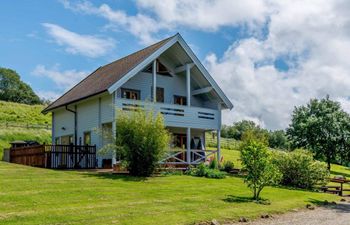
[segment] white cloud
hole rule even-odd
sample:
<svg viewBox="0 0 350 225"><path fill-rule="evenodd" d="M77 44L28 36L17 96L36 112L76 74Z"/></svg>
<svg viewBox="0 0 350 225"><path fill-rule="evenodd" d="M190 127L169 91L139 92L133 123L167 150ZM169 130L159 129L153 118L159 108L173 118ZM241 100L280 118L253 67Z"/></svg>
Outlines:
<svg viewBox="0 0 350 225"><path fill-rule="evenodd" d="M140 0L136 1L138 12L134 15L129 15L124 11L116 9L112 9L108 4L103 4L96 6L88 1L75 1L61 0L64 7L73 11L91 15L97 15L109 21L108 27L115 27L118 29L122 28L132 34L139 39L142 44L151 44L158 38L154 37L161 31L176 33L173 31L182 26L193 29L212 32L217 30L222 27L231 26L242 26L246 27L250 30L254 30L266 22L266 16L270 10L263 0L222 0L218 1L208 0L199 1L195 0L165 0L161 1L149 0Z"/></svg>
<svg viewBox="0 0 350 225"><path fill-rule="evenodd" d="M57 98L61 96L62 95L58 92L52 91L44 91L40 90L42 91L36 91L36 94L42 99L53 101L57 99Z"/></svg>
<svg viewBox="0 0 350 225"><path fill-rule="evenodd" d="M74 54L78 54L94 58L105 55L108 52L115 47L115 41L110 38L101 38L89 35L82 35L68 30L60 26L54 24L48 23L41 24L45 27L48 33L58 45L63 46L68 53Z"/></svg>
<svg viewBox="0 0 350 225"><path fill-rule="evenodd" d="M209 70L226 92L236 107L234 111L223 115L226 123L246 118L258 120L267 127L273 129L286 127L290 121L290 115L294 106L304 104L311 98L321 98L329 94L334 99L340 101L346 110L350 110L349 92L350 82L350 63L347 58L350 50L350 14L346 13L350 8L350 4L340 1L325 1L285 1L276 3L274 11L270 16L270 22L268 26L268 34L266 39L261 40L251 37L232 44L221 58L213 54L208 55L206 61ZM287 71L278 70L273 63L280 58L284 59L291 68Z"/></svg>
<svg viewBox="0 0 350 225"><path fill-rule="evenodd" d="M49 79L53 81L56 85L56 89L57 89L62 92L66 91L75 85L88 75L88 72L84 71L70 70L60 71L59 69L59 65L56 65L50 68L48 68L43 65L37 65L32 74L39 77L44 77ZM51 96L54 96L54 94L50 93ZM47 92L43 92L42 90L42 93L49 93ZM56 95L57 96L58 92Z"/></svg>

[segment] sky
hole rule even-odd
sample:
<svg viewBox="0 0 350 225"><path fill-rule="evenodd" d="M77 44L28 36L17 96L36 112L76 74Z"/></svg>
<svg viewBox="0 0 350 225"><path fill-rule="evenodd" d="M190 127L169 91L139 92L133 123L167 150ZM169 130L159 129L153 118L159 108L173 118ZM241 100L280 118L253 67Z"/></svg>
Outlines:
<svg viewBox="0 0 350 225"><path fill-rule="evenodd" d="M350 111L350 1L342 0L234 0L161 0L98 0L50 0L23 1L19 0L2 0L0 4L0 66L16 70L21 76L22 80L30 84L35 92L42 98L54 100L94 70L101 66L179 32L233 103L235 109L223 111L223 124L230 124L243 119L252 120L268 129L285 129L290 122L290 116L295 106L305 105L311 98L323 98L328 95L332 99L340 102L346 111Z"/></svg>

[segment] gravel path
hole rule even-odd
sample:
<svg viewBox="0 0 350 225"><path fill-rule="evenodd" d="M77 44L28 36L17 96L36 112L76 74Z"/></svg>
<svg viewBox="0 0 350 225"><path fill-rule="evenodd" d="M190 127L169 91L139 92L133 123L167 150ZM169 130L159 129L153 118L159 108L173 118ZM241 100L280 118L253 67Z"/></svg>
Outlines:
<svg viewBox="0 0 350 225"><path fill-rule="evenodd" d="M336 205L330 206L318 207L314 210L307 210L309 209L301 210L296 212L292 212L276 216L273 216L273 218L265 219L260 219L252 222L242 223L235 223L233 224L250 225L350 225L350 203L345 203L341 202Z"/></svg>

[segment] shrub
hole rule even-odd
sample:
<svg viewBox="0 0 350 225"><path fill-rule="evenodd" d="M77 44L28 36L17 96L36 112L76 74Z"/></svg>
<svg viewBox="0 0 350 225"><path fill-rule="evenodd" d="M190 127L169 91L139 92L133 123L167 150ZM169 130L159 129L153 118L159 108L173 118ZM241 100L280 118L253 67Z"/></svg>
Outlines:
<svg viewBox="0 0 350 225"><path fill-rule="evenodd" d="M233 170L234 168L234 163L230 161L225 161L223 164L221 169L226 172L229 172Z"/></svg>
<svg viewBox="0 0 350 225"><path fill-rule="evenodd" d="M169 135L164 125L163 118L160 113L155 116L153 111L149 112L140 110L126 113L119 111L116 120L116 135L113 139L115 144L106 146L100 151L101 155L109 151L115 152L119 158L127 164L127 168L131 175L138 176L150 176L154 171L158 165L158 163L163 157L165 155L166 149L169 143Z"/></svg>
<svg viewBox="0 0 350 225"><path fill-rule="evenodd" d="M277 167L272 162L270 154L265 144L252 139L253 140L247 140L241 147L241 159L243 168L241 168L247 172L245 179L248 187L252 189L253 193L253 197L255 200L259 200L261 192L265 186L273 185L278 183L281 177L281 175Z"/></svg>
<svg viewBox="0 0 350 225"><path fill-rule="evenodd" d="M218 169L219 165L218 162L215 157L214 157L210 159L209 166L210 169Z"/></svg>
<svg viewBox="0 0 350 225"><path fill-rule="evenodd" d="M222 179L226 177L226 173L221 171L217 169L212 169L202 163L203 164L200 164L196 167L192 167L185 173L188 175L194 176L211 178L218 179Z"/></svg>
<svg viewBox="0 0 350 225"><path fill-rule="evenodd" d="M278 167L282 174L281 184L301 188L310 189L319 184L321 185L326 184L327 180L329 176L329 172L325 163L317 161L313 159L313 155L309 151L298 149L292 152L275 152L274 157L274 164Z"/></svg>

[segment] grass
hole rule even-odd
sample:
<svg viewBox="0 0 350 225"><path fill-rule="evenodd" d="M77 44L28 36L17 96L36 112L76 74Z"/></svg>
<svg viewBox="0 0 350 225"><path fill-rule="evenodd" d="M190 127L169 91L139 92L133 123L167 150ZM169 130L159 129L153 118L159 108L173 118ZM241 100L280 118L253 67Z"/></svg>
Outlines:
<svg viewBox="0 0 350 225"><path fill-rule="evenodd" d="M10 147L9 142L17 140L34 140L43 143L43 142L50 143L51 141L51 131L46 129L27 129L26 126L27 124L32 125L47 125L51 126L51 115L49 114L45 115L41 114L41 110L45 107L42 105L30 105L8 102L0 101L0 160L2 159L3 149ZM6 122L11 126L6 127ZM19 127L12 127L17 126Z"/></svg>
<svg viewBox="0 0 350 225"><path fill-rule="evenodd" d="M236 221L241 216L252 218L258 217L263 213L280 213L297 208L304 207L308 203L317 203L325 200L332 201L339 198L334 195L280 188L267 188L262 193L262 197L270 201L272 205L262 205L252 202L250 198L251 192L239 177L230 177L220 180L186 176L163 176L144 179L115 175L105 175L72 171L58 171L28 167L0 162L0 224L136 224L191 224L202 221L208 221L214 218L220 221Z"/></svg>

